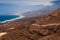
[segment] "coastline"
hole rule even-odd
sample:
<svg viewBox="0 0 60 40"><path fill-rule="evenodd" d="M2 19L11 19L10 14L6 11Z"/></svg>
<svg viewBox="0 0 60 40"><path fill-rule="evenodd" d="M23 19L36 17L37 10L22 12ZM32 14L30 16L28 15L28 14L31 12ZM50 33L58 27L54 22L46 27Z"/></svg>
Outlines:
<svg viewBox="0 0 60 40"><path fill-rule="evenodd" d="M24 16L19 16L19 17L8 20L7 20L0 22L1 23L5 23L11 21L13 21L19 19L26 17Z"/></svg>

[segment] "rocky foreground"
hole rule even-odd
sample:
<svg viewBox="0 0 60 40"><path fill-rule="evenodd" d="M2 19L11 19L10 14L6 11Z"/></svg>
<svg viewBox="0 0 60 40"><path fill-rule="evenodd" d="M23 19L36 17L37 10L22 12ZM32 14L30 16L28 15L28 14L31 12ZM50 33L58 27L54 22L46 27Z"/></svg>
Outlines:
<svg viewBox="0 0 60 40"><path fill-rule="evenodd" d="M60 10L58 10L50 14L39 17L32 17L20 19L15 21L9 22L2 24L0 24L0 40L60 40Z"/></svg>

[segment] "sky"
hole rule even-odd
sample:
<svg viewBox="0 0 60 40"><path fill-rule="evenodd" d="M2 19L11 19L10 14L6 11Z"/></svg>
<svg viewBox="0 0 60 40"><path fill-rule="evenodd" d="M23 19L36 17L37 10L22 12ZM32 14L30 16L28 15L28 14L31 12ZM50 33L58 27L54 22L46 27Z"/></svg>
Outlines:
<svg viewBox="0 0 60 40"><path fill-rule="evenodd" d="M30 11L41 9L46 6L55 5L60 4L60 0L0 0L0 15L21 15L23 13Z"/></svg>

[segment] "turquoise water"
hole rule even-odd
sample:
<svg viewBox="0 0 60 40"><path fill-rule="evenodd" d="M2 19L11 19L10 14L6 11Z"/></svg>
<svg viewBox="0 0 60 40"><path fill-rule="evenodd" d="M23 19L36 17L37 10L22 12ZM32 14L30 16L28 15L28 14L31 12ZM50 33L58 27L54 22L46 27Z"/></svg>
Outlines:
<svg viewBox="0 0 60 40"><path fill-rule="evenodd" d="M13 15L0 15L0 22L2 22L8 20L14 19L19 17L21 16Z"/></svg>

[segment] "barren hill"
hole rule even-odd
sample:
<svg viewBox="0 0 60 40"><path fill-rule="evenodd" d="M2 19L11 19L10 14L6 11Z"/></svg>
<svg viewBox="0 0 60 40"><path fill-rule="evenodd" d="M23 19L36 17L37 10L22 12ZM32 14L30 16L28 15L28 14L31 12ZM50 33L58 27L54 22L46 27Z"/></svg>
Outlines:
<svg viewBox="0 0 60 40"><path fill-rule="evenodd" d="M36 17L30 17L28 18L29 17L21 19L11 22L5 23L0 25L0 40L60 40L60 9L59 9L55 11L54 12L47 15Z"/></svg>

